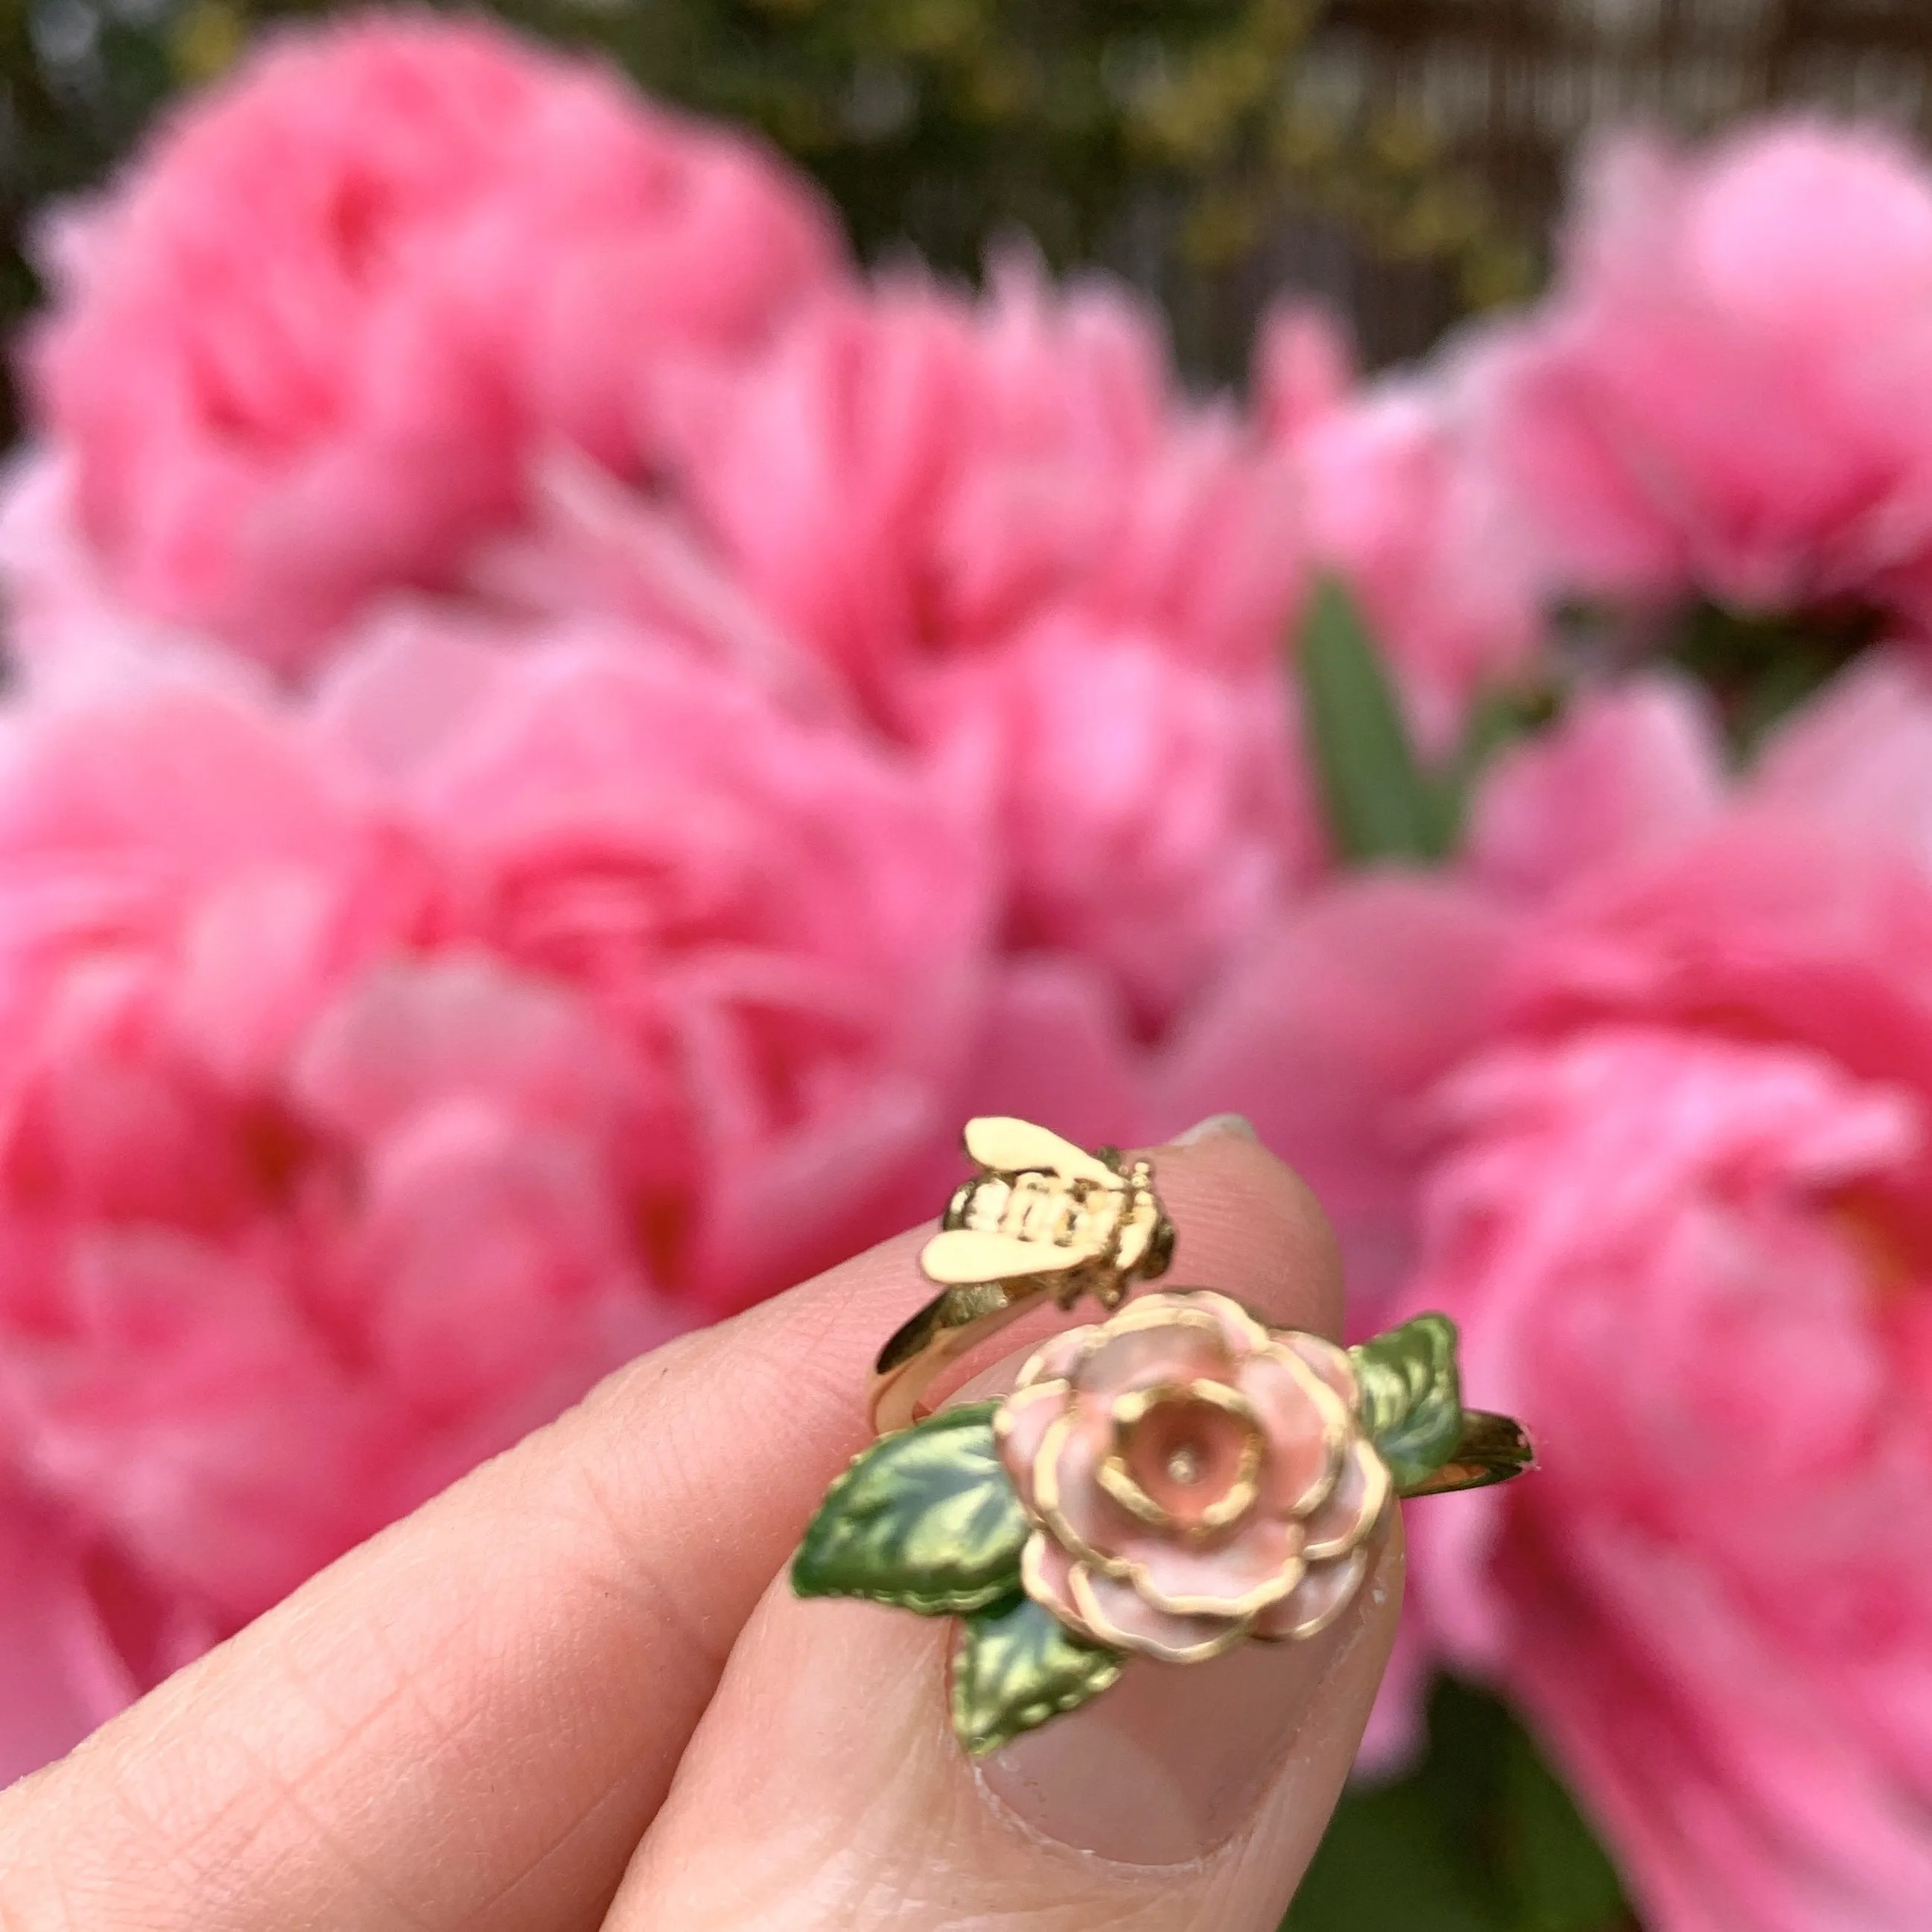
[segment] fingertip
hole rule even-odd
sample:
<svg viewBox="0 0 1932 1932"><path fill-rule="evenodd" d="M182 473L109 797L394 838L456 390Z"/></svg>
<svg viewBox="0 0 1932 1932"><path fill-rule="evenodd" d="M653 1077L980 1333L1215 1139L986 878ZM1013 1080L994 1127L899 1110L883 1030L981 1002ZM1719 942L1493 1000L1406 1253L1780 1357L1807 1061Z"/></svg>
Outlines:
<svg viewBox="0 0 1932 1932"><path fill-rule="evenodd" d="M1270 1322L1340 1339L1342 1328L1345 1294L1340 1250L1328 1216L1313 1192L1298 1174L1251 1135L1226 1131L1197 1136L1149 1150L1155 1186L1178 1232L1174 1258L1166 1285L1216 1288L1247 1304Z"/></svg>

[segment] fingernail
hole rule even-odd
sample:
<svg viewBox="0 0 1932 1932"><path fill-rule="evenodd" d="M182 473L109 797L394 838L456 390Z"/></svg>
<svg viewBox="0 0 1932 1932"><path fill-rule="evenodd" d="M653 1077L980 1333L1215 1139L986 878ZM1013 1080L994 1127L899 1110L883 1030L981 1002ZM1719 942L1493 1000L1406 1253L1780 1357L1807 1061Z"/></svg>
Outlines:
<svg viewBox="0 0 1932 1932"><path fill-rule="evenodd" d="M1181 1666L1131 1660L1115 1684L1091 1703L1023 1736L980 1766L980 1780L994 1799L1043 1835L1081 1850L1138 1866L1178 1865L1196 1859L1230 1838L1252 1817L1301 1742L1321 1691L1396 1586L1379 1558L1349 1607L1328 1630L1306 1641L1280 1645L1251 1642L1212 1662ZM1326 1748L1334 1739L1310 1738L1311 1747Z"/></svg>
<svg viewBox="0 0 1932 1932"><path fill-rule="evenodd" d="M1210 1115L1174 1136L1171 1144L1178 1146L1190 1146L1216 1138L1232 1138L1257 1141L1260 1138L1251 1120L1238 1112L1225 1112Z"/></svg>

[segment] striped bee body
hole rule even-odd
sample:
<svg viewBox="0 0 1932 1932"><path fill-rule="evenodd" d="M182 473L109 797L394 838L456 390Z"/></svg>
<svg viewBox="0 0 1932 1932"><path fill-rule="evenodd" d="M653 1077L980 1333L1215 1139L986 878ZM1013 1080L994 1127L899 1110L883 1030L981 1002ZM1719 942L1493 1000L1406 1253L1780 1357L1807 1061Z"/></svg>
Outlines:
<svg viewBox="0 0 1932 1932"><path fill-rule="evenodd" d="M937 1234L922 1254L922 1268L930 1279L947 1286L1034 1280L1052 1284L1064 1306L1089 1292L1111 1308L1136 1282L1163 1272L1172 1250L1173 1232L1154 1196L1148 1162L1125 1166L1111 1149L1092 1154L1025 1122L996 1118L972 1121L967 1130L967 1149L982 1171L956 1192Z"/></svg>

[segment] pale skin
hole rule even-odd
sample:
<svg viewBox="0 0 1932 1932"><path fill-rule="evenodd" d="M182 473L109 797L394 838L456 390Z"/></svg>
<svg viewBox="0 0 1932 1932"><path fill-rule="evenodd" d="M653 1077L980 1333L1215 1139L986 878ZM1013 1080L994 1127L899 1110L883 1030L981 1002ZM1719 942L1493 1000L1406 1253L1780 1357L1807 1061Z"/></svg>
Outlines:
<svg viewBox="0 0 1932 1932"><path fill-rule="evenodd" d="M1136 1664L1105 1696L976 1767L958 1749L944 1720L949 1624L864 1604L794 1600L784 1566L826 1484L866 1439L861 1396L872 1353L920 1300L918 1230L620 1372L570 1413L333 1566L234 1639L163 1685L60 1762L0 1794L0 1932L893 1932L985 1927L1003 1932L1274 1932L1342 1786L1393 1639L1401 1580L1399 1526L1355 1605L1322 1637L1185 1668ZM1173 1285L1216 1286L1277 1324L1338 1333L1340 1274L1328 1227L1306 1190L1252 1140L1225 1132L1155 1154L1160 1192L1180 1233Z"/></svg>

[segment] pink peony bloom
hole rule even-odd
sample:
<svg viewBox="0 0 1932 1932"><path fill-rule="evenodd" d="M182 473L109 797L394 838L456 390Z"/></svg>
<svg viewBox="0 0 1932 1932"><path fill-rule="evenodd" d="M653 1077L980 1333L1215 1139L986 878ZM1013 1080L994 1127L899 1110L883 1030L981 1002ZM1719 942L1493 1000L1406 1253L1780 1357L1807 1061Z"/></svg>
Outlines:
<svg viewBox="0 0 1932 1932"><path fill-rule="evenodd" d="M1443 1101L1452 1144L1431 1181L1430 1261L1418 1292L1461 1318L1468 1375L1535 1431L1543 1468L1522 1497L1426 1525L1417 1564L1422 1602L1452 1655L1498 1676L1528 1712L1610 1832L1647 1915L1666 1932L1809 1932L1847 1924L1906 1931L1932 1906L1932 1846L1922 1820L1932 1790L1932 1728L1912 1691L1931 1669L1932 1577L1922 1557L1932 1474L1932 1333L1913 1303L1929 1286L1928 1093L1848 1066L1814 1042L1747 1041L1718 1028L1601 1018L1546 1045L1496 1048L1463 1070Z"/></svg>
<svg viewBox="0 0 1932 1932"><path fill-rule="evenodd" d="M567 991L460 944L423 952L437 924L422 860L292 728L218 684L160 679L125 694L8 718L0 756L0 1535L21 1546L4 1594L8 1670L38 1687L0 1722L0 1775L27 1769L326 1561L566 1402L608 1367L689 1321L655 1290L622 1214L613 1159L627 1099L598 1020Z"/></svg>
<svg viewBox="0 0 1932 1932"><path fill-rule="evenodd" d="M1275 1336L1226 1297L1196 1291L1144 1294L1106 1321L1060 1334L1031 1357L995 1418L1000 1453L1034 1527L1023 1556L1026 1590L1064 1623L1100 1644L1178 1663L1216 1656L1250 1635L1292 1640L1314 1634L1347 1607L1366 1571L1369 1540L1391 1499L1388 1468L1358 1428L1357 1378L1346 1352L1312 1335Z"/></svg>
<svg viewBox="0 0 1932 1932"><path fill-rule="evenodd" d="M1797 122L1763 124L1689 155L1629 138L1598 152L1555 294L1496 346L1485 379L1494 454L1544 548L1546 574L1558 589L1639 599L1676 598L1693 587L1733 607L1774 611L1844 601L1897 607L1922 625L1932 610L1932 452L1922 400L1932 380L1932 184L1918 158L1883 134Z"/></svg>
<svg viewBox="0 0 1932 1932"><path fill-rule="evenodd" d="M63 218L48 238L56 304L31 344L28 388L38 433L72 468L73 513L110 584L138 610L211 632L284 670L299 668L374 591L447 580L478 537L515 519L533 454L562 442L623 471L637 470L654 440L663 384L688 367L748 352L802 292L836 278L831 224L805 187L747 145L650 106L598 68L525 44L484 23L402 13L284 35L166 128L120 187Z"/></svg>
<svg viewBox="0 0 1932 1932"><path fill-rule="evenodd" d="M1004 939L1011 949L1071 954L1102 970L1142 1034L1157 1036L1214 979L1317 865L1320 844L1312 806L1296 782L1286 681L1273 669L1239 676L1188 663L1155 639L1066 614L1048 620L1012 644L952 663L933 678L916 731L930 734L930 755L993 798L1007 883Z"/></svg>
<svg viewBox="0 0 1932 1932"><path fill-rule="evenodd" d="M1668 844L1717 814L1725 800L1722 746L1716 720L1699 688L1684 679L1656 676L1592 696L1575 710L1562 729L1519 746L1487 774L1472 809L1466 834L1466 864L1471 872L1514 896L1540 898L1559 892L1573 880L1652 846Z"/></svg>
<svg viewBox="0 0 1932 1932"><path fill-rule="evenodd" d="M1099 282L1058 296L1030 259L1008 258L980 304L910 277L824 301L795 320L756 369L688 390L677 489L722 575L755 602L770 636L793 640L838 672L852 701L887 731L991 798L1004 867L1007 944L1097 968L1102 995L1144 1039L1160 1036L1314 865L1319 851L1279 674L1279 644L1299 582L1298 551L1286 469L1226 409L1189 407L1176 398L1154 326L1131 298Z"/></svg>
<svg viewBox="0 0 1932 1932"><path fill-rule="evenodd" d="M140 656L0 716L0 1776L28 1769L344 1549L569 1402L605 1370L696 1320L744 1304L917 1218L944 1185L970 1081L1001 1078L990 1031L1063 1102L1078 1093L1129 1132L1134 1096L1106 1042L1057 1039L1064 1006L988 983L984 839L935 782L899 754L791 717L739 677L664 640L582 629L500 646L427 615L368 638L335 664L309 706L268 701L226 658L187 666Z"/></svg>
<svg viewBox="0 0 1932 1932"><path fill-rule="evenodd" d="M1249 1117L1268 1145L1295 1166L1321 1199L1345 1250L1353 1324L1364 1334L1383 1325L1412 1268L1416 1248L1414 1197L1426 1165L1427 1147L1415 1118L1419 1099L1487 1036L1501 970L1516 940L1522 915L1504 900L1457 882L1391 872L1344 878L1316 889L1270 917L1234 966L1178 1028L1156 1073L1154 1104L1158 1122L1174 1132L1215 1111L1234 1109Z"/></svg>
<svg viewBox="0 0 1932 1932"><path fill-rule="evenodd" d="M333 745L366 770L434 860L455 934L584 998L626 1044L638 1086L625 1174L660 1278L720 1313L784 1286L923 1211L957 1131L952 1103L985 988L991 888L982 808L904 754L838 726L797 721L743 679L696 660L676 643L587 619L506 649L459 613L400 616L338 661L317 695L317 724Z"/></svg>
<svg viewBox="0 0 1932 1932"><path fill-rule="evenodd" d="M1340 339L1304 310L1288 306L1270 320L1260 352L1256 405L1269 434L1290 458L1309 561L1348 585L1405 692L1419 738L1437 752L1454 746L1472 700L1518 680L1529 667L1544 634L1540 589L1514 512L1475 439L1467 377L1456 368L1353 391Z"/></svg>
<svg viewBox="0 0 1932 1932"><path fill-rule="evenodd" d="M843 668L874 712L896 728L928 668L999 645L1055 609L1072 608L1096 622L1160 633L1191 662L1255 667L1274 652L1300 574L1292 509L1279 470L1228 412L1179 403L1152 322L1129 296L1097 281L1058 296L1026 257L1000 264L981 304L908 277L866 295L832 294L795 322L757 369L688 396L679 481L722 558L778 623Z"/></svg>
<svg viewBox="0 0 1932 1932"><path fill-rule="evenodd" d="M1442 1654L1504 1686L1577 1784L1658 1932L1803 1932L1919 1925L1932 1906L1932 1708L1913 1688L1932 1679L1932 1333L1922 1310L1932 1276L1932 692L1899 661L1879 659L1843 682L1784 730L1750 780L1725 796L1695 708L1667 683L1606 698L1504 764L1479 814L1477 860L1460 880L1348 882L1292 915L1274 952L1276 1007L1268 1029L1204 1018L1182 1053L1169 1107L1246 1104L1282 1152L1337 1171L1342 1201L1384 1203L1382 1288L1457 1318L1470 1400L1522 1416L1544 1464L1532 1480L1411 1520L1415 1602ZM1570 824L1535 838L1537 800L1562 801ZM1444 963L1460 958L1457 1000L1430 1004Z"/></svg>

